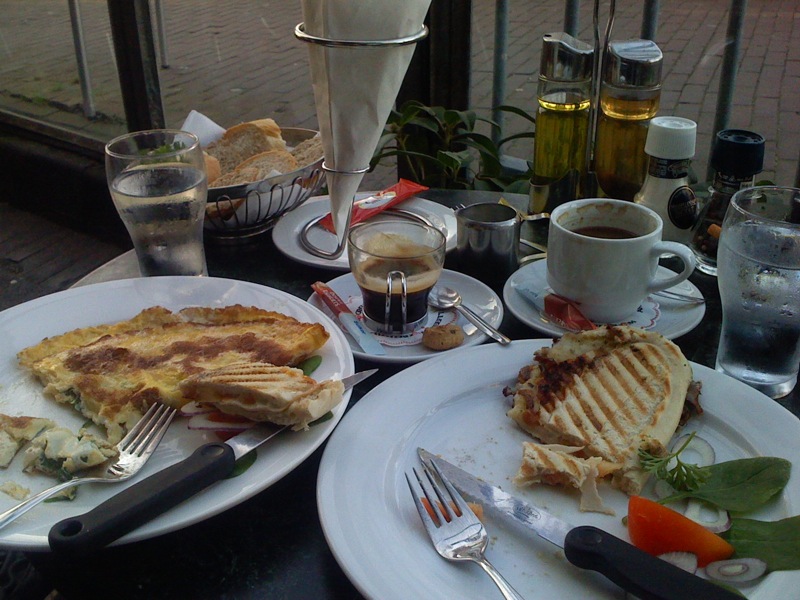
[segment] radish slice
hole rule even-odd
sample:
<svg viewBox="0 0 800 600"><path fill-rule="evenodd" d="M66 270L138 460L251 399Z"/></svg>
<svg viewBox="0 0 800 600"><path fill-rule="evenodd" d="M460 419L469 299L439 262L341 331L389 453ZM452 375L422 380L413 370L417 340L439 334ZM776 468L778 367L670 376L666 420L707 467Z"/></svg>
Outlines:
<svg viewBox="0 0 800 600"><path fill-rule="evenodd" d="M705 567L708 577L723 582L748 582L762 576L767 571L767 564L762 560L755 558L740 558L713 562L709 564Z"/></svg>
<svg viewBox="0 0 800 600"><path fill-rule="evenodd" d="M235 417L231 417L215 411L215 412L199 414L194 415L189 419L188 428L194 430L198 430L222 432L242 432L254 426L255 422L245 419L239 419ZM223 415L222 419L219 415Z"/></svg>
<svg viewBox="0 0 800 600"><path fill-rule="evenodd" d="M716 459L714 450L710 443L695 434L681 454L681 460L686 463L693 463L700 467L704 467L714 464ZM687 434L677 439L672 446L670 451L673 452L681 447L692 434ZM698 459L694 461L691 459L692 455Z"/></svg>
<svg viewBox="0 0 800 600"><path fill-rule="evenodd" d="M211 406L198 403L199 402L191 401L186 404L180 409L180 413L186 416L191 416L201 414L205 414L210 413L216 410Z"/></svg>
<svg viewBox="0 0 800 600"><path fill-rule="evenodd" d="M688 518L698 523L713 533L720 533L728 530L731 526L731 519L728 512L720 508L700 501L695 499L689 499L684 515ZM714 515L710 518L705 518L710 515Z"/></svg>
<svg viewBox="0 0 800 600"><path fill-rule="evenodd" d="M696 554L688 552L680 552L676 551L662 554L657 557L694 575L698 567L698 559Z"/></svg>

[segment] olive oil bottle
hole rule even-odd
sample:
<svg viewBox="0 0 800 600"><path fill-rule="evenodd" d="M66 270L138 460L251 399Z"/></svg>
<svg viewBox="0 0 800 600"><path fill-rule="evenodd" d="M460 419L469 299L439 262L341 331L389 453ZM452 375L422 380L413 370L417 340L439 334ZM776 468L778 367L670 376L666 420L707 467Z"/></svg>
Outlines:
<svg viewBox="0 0 800 600"><path fill-rule="evenodd" d="M551 211L562 202L578 198L580 178L586 173L586 150L589 132L593 51L591 46L563 32L544 34L543 41L538 89L538 100L531 194L531 212Z"/></svg>
<svg viewBox="0 0 800 600"><path fill-rule="evenodd" d="M644 150L649 122L658 113L661 88L662 52L654 42L647 40L629 40L618 42L610 42L604 59L603 76L600 88L600 101L594 150L594 167L602 193L609 198L632 200L643 185L648 166L648 158Z"/></svg>

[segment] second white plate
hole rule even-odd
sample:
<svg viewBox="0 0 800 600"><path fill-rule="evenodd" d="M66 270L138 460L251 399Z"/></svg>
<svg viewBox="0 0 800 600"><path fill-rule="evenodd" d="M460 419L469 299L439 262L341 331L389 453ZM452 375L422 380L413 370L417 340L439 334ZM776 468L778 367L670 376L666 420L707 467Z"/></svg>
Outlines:
<svg viewBox="0 0 800 600"><path fill-rule="evenodd" d="M314 219L330 212L330 199L327 195L312 198L280 219L272 231L273 240L278 250L291 259L306 265L341 271L349 271L349 264L346 250L339 258L331 260L315 256L307 251L302 245L300 238L303 228ZM447 240L447 252L455 247L457 226L453 210L443 205L421 198L413 197L399 204L396 208L408 211L423 217L445 233ZM332 251L336 245L335 237L321 227L316 226L309 232L309 240L326 251ZM372 219L381 219L392 218L391 213L377 215ZM357 194L357 199L368 197L370 192Z"/></svg>

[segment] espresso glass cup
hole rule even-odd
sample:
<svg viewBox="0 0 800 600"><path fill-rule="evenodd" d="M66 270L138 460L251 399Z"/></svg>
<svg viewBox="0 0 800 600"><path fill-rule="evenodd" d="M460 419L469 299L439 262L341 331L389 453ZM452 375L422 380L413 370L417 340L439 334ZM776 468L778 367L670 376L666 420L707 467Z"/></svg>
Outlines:
<svg viewBox="0 0 800 600"><path fill-rule="evenodd" d="M409 333L424 323L427 313L428 296L439 277L443 268L446 240L445 236L438 228L411 221L391 220L357 225L348 233L348 257L351 270L362 294L365 322L371 330L382 333Z"/></svg>
<svg viewBox="0 0 800 600"><path fill-rule="evenodd" d="M631 317L648 294L677 285L689 277L695 266L695 258L689 247L675 242L661 241L663 222L657 213L648 208L631 202L608 199L585 199L568 202L556 208L551 215L548 235L547 282L554 292L577 303L585 316L596 323L619 323ZM684 267L682 272L663 279L657 278L659 257L673 255L682 260Z"/></svg>

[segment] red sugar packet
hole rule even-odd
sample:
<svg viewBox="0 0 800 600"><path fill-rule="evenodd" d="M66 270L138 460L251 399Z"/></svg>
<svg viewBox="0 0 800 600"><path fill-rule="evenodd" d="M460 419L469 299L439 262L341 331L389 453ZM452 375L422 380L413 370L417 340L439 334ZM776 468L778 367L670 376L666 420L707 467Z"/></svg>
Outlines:
<svg viewBox="0 0 800 600"><path fill-rule="evenodd" d="M583 315L575 303L568 299L555 294L547 294L544 299L544 314L558 324L563 327L571 331L579 331L595 329L597 328L595 324Z"/></svg>
<svg viewBox="0 0 800 600"><path fill-rule="evenodd" d="M422 191L430 188L401 178L397 183L377 194L354 202L351 220L351 226L364 221L377 214L392 207ZM331 214L327 213L318 223L330 232L335 233Z"/></svg>

